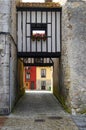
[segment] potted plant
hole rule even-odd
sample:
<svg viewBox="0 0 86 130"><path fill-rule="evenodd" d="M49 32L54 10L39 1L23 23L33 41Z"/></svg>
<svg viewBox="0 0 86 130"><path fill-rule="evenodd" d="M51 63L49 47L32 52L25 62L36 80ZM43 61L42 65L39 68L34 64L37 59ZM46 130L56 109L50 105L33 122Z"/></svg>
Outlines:
<svg viewBox="0 0 86 130"><path fill-rule="evenodd" d="M43 40L44 42L47 38L45 34L35 33L37 34L33 34L31 38L33 41L37 40L38 41Z"/></svg>
<svg viewBox="0 0 86 130"><path fill-rule="evenodd" d="M34 33L31 37L31 38L34 42L36 39L36 37Z"/></svg>
<svg viewBox="0 0 86 130"><path fill-rule="evenodd" d="M47 38L45 34L44 33L42 37L43 41L46 41Z"/></svg>

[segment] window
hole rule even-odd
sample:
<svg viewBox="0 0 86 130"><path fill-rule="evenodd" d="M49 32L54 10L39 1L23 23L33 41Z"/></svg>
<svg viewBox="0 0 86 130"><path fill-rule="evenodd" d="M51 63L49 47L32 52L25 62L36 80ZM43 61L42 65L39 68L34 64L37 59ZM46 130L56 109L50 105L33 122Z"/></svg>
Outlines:
<svg viewBox="0 0 86 130"><path fill-rule="evenodd" d="M40 34L41 35L45 35L45 30L32 30L32 35Z"/></svg>
<svg viewBox="0 0 86 130"><path fill-rule="evenodd" d="M30 80L30 73L28 72L26 72L26 81Z"/></svg>
<svg viewBox="0 0 86 130"><path fill-rule="evenodd" d="M44 63L44 58L35 58L34 61L34 63Z"/></svg>
<svg viewBox="0 0 86 130"><path fill-rule="evenodd" d="M42 69L41 72L41 77L44 78L46 77L46 69Z"/></svg>
<svg viewBox="0 0 86 130"><path fill-rule="evenodd" d="M45 90L46 88L46 81L41 81L41 90Z"/></svg>
<svg viewBox="0 0 86 130"><path fill-rule="evenodd" d="M37 23L38 24L33 23L35 24L31 24L31 37L33 41L37 40L38 41L42 40L45 41L47 37L47 24L43 24Z"/></svg>
<svg viewBox="0 0 86 130"><path fill-rule="evenodd" d="M31 90L35 89L34 88L34 81L31 81Z"/></svg>

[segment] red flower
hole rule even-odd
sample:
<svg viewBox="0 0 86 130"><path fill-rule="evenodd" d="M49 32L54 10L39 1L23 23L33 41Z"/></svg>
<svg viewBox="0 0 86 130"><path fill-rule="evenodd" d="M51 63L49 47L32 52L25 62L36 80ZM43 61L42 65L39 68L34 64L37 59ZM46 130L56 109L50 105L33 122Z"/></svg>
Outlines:
<svg viewBox="0 0 86 130"><path fill-rule="evenodd" d="M32 38L33 41L38 40L36 41L40 41L42 39L44 42L47 38L46 35L43 33L44 34L40 33L42 34L38 33L35 33L37 34L33 34L31 38Z"/></svg>

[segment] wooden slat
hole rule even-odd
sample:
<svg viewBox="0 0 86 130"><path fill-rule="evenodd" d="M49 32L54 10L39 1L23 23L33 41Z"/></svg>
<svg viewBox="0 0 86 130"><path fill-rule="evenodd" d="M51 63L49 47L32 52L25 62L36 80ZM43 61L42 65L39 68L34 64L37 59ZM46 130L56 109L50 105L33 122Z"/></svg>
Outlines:
<svg viewBox="0 0 86 130"><path fill-rule="evenodd" d="M48 37L48 52L51 52L51 49L52 45L51 47L52 42L51 44L51 38Z"/></svg>
<svg viewBox="0 0 86 130"><path fill-rule="evenodd" d="M48 12L48 23L51 23L51 12Z"/></svg>
<svg viewBox="0 0 86 130"><path fill-rule="evenodd" d="M26 23L25 27L26 35L26 53L27 51L27 10L26 13Z"/></svg>
<svg viewBox="0 0 86 130"><path fill-rule="evenodd" d="M43 12L42 19L42 23L46 23L46 12Z"/></svg>
<svg viewBox="0 0 86 130"><path fill-rule="evenodd" d="M22 33L21 28L21 12L19 10L18 15L18 51L21 52L21 46L22 44L21 45L22 41L22 36L21 31Z"/></svg>
<svg viewBox="0 0 86 130"><path fill-rule="evenodd" d="M51 24L47 24L48 28L47 32L47 36L51 36Z"/></svg>
<svg viewBox="0 0 86 130"><path fill-rule="evenodd" d="M39 41L37 41L37 52L41 52L41 40Z"/></svg>
<svg viewBox="0 0 86 130"><path fill-rule="evenodd" d="M27 23L30 23L30 11L27 11Z"/></svg>
<svg viewBox="0 0 86 130"><path fill-rule="evenodd" d="M23 12L23 52L27 51L26 50L26 33L25 29L26 19L26 12Z"/></svg>
<svg viewBox="0 0 86 130"><path fill-rule="evenodd" d="M31 32L30 28L30 24L27 24L27 36L30 36L30 30Z"/></svg>
<svg viewBox="0 0 86 130"><path fill-rule="evenodd" d="M27 52L30 52L30 38L27 38Z"/></svg>
<svg viewBox="0 0 86 130"><path fill-rule="evenodd" d="M60 52L60 21L61 23L60 18L60 12L57 12L57 52Z"/></svg>
<svg viewBox="0 0 86 130"><path fill-rule="evenodd" d="M32 41L32 52L35 52L36 50L36 41Z"/></svg>
<svg viewBox="0 0 86 130"><path fill-rule="evenodd" d="M49 12L45 11L35 11L31 10L29 11L23 11L21 14L21 11L18 11L18 30L17 28L18 32L18 52L39 52L37 53L41 52L39 53L45 52L50 54L50 52L53 53L53 57L54 55L54 53L60 52L60 36L61 38L60 29L61 29L60 26L60 12L50 11L52 12L48 11ZM38 41L32 41L31 36L31 24L33 23L44 23L42 24L46 23L47 27L47 40L45 41L42 40Z"/></svg>
<svg viewBox="0 0 86 130"><path fill-rule="evenodd" d="M31 19L32 23L33 23L37 22L35 21L36 17L35 19L36 15L35 17L35 11L32 11L32 21Z"/></svg>
<svg viewBox="0 0 86 130"><path fill-rule="evenodd" d="M37 12L37 23L41 23L41 12Z"/></svg>
<svg viewBox="0 0 86 130"><path fill-rule="evenodd" d="M42 52L46 52L46 43L47 45L46 41L42 41Z"/></svg>
<svg viewBox="0 0 86 130"><path fill-rule="evenodd" d="M55 12L52 12L52 52L55 52Z"/></svg>
<svg viewBox="0 0 86 130"><path fill-rule="evenodd" d="M21 12L21 40L22 38L21 42L22 40L21 45L21 51L23 51L23 12Z"/></svg>

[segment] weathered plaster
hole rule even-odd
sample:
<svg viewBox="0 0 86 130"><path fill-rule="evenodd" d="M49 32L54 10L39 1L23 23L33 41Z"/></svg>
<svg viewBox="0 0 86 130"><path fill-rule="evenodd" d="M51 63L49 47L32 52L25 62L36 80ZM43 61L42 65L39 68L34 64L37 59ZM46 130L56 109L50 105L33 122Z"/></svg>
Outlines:
<svg viewBox="0 0 86 130"><path fill-rule="evenodd" d="M86 45L85 47L86 39L86 35L85 37L86 31L86 2L78 1L80 2L73 2L73 0L69 1L62 7L62 55L61 59L62 67L63 83L63 90L62 88L63 93L65 92L66 99L66 104L70 106L71 111L80 112L84 110L82 109L86 109L86 79L85 81L86 73L86 62L85 58L86 54Z"/></svg>

